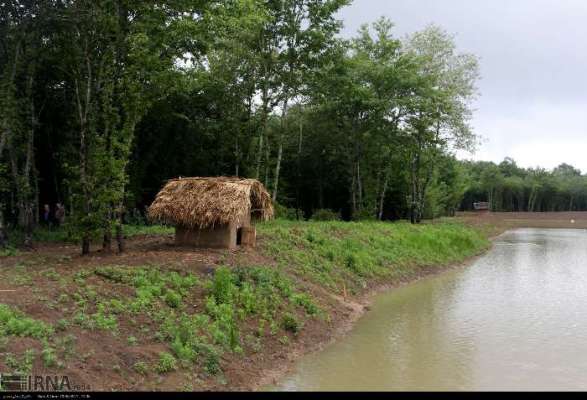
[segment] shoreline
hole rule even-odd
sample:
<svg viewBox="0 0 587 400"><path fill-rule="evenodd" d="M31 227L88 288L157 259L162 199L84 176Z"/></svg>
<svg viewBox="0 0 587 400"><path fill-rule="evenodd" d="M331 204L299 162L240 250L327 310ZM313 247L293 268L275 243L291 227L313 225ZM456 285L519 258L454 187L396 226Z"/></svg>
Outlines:
<svg viewBox="0 0 587 400"><path fill-rule="evenodd" d="M37 321L63 327L48 337L54 347L59 346L65 336L76 338L69 347L78 349L79 356L68 355L66 347L58 348L57 356L64 362L64 370L79 382L94 382L94 388L99 391L168 390L211 391L269 391L294 369L301 358L322 349L347 335L370 308L377 295L452 270L468 266L492 248L493 240L507 227L483 224L468 227L446 223L420 225L367 223L345 224L336 222L320 223L298 223L281 221L264 226L259 248L233 252L180 248L173 246L172 235L139 236L129 241L128 251L121 255L94 251L90 257L79 257L77 246L63 243L43 243L33 252L23 252L6 259L5 268L0 268L0 289L23 290L34 284L38 290L30 297L1 296L0 302ZM111 298L123 299L122 307L129 307L136 298L137 289L111 274L97 274L97 270L105 268L135 274L147 268L158 271L155 283L166 282L172 275L197 277L198 285L186 293L179 316L207 315L207 304L216 270L221 267L229 268L253 266L264 276L298 293L299 298L321 311L311 314L288 298L281 298L280 309L269 315L276 332L269 331L269 324L259 313L238 319L239 336L246 355L221 348L217 361L223 367L219 376L202 371L202 361L162 373L157 371L160 355L174 351L167 337L160 334L167 328L155 317L170 306L156 297L153 306L132 315L131 320L117 318ZM20 358L32 345L39 356L43 344L31 339L11 336L11 344ZM90 322L99 317L99 302L106 314L115 323L114 327L82 325L76 318L81 315ZM301 326L297 332L288 331L280 324L289 311ZM38 356L32 366L35 373L49 373L52 369ZM136 371L138 361L149 368L146 372ZM231 303L231 312L237 312L242 303ZM81 309L77 297L90 305L88 309ZM211 334L211 328L204 327L199 335ZM265 275L274 270L280 271L278 275ZM0 358L0 369L8 367ZM126 339L133 339L134 345L129 346ZM397 264L387 264L391 258Z"/></svg>
<svg viewBox="0 0 587 400"><path fill-rule="evenodd" d="M425 279L429 279L448 272L466 268L493 249L495 240L504 233L513 228L504 227L499 233L488 237L491 245L478 254L469 257L459 262L441 266L427 268L420 271L413 277L400 282L385 282L379 283L360 294L353 300L348 300L336 295L332 294L340 303L341 307L346 307L352 309L351 313L337 322L336 326L332 326L332 333L324 340L311 346L289 352L283 365L277 368L268 368L260 371L260 379L251 386L250 390L257 392L266 392L267 387L277 385L288 375L293 373L298 363L304 356L324 350L328 346L342 339L350 333L357 323L370 309L373 302L377 296L418 282Z"/></svg>

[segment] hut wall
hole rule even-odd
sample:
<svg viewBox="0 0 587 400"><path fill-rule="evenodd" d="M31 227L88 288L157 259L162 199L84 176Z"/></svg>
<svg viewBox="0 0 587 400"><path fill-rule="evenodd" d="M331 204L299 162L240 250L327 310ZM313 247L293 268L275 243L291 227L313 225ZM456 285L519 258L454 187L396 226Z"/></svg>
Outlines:
<svg viewBox="0 0 587 400"><path fill-rule="evenodd" d="M196 228L192 229L179 226L176 227L175 236L175 242L179 245L188 245L203 248L223 248L232 249L236 247L237 235L236 231L237 229L234 224L224 225L216 226L213 228L198 229Z"/></svg>

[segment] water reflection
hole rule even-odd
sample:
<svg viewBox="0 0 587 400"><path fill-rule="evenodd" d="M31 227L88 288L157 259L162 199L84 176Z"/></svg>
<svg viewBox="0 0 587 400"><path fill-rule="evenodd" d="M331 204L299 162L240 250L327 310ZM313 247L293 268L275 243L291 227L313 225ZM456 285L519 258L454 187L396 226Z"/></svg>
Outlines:
<svg viewBox="0 0 587 400"><path fill-rule="evenodd" d="M295 373L283 381L277 389L285 390L506 390L587 389L587 296L587 230L573 230L519 229L502 235L491 251L468 268L451 272L404 287L378 297L371 311L364 316L350 335L319 353L311 355L301 361Z"/></svg>

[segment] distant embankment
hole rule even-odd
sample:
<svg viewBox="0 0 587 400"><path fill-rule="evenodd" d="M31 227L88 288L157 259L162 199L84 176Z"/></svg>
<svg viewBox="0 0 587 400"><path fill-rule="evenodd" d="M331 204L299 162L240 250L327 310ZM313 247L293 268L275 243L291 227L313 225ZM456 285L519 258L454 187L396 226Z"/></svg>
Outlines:
<svg viewBox="0 0 587 400"><path fill-rule="evenodd" d="M550 228L568 228L587 229L587 212L457 212L455 216L470 220L477 220L490 223L503 224L513 227Z"/></svg>

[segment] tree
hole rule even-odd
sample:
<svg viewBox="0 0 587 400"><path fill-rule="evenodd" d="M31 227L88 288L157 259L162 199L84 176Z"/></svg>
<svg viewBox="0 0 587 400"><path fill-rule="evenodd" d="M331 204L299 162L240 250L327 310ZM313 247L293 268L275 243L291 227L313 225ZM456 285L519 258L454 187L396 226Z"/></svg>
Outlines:
<svg viewBox="0 0 587 400"><path fill-rule="evenodd" d="M448 146L458 149L472 148L476 139L469 124L472 113L471 102L476 96L476 82L478 78L478 61L474 55L463 53L457 53L453 37L440 28L432 25L421 31L409 36L405 42L406 50L420 61L421 85L415 94L407 129L405 130L407 134L410 157L412 187L410 197L412 222L420 222L427 188L431 181L436 157Z"/></svg>

